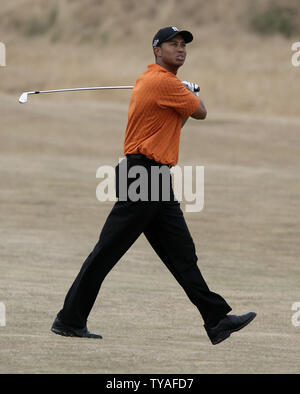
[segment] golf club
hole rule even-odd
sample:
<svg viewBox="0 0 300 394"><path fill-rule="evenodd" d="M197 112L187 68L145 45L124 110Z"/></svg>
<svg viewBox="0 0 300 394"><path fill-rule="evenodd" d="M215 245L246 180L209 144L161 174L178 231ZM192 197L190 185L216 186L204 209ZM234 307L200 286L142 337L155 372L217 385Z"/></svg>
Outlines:
<svg viewBox="0 0 300 394"><path fill-rule="evenodd" d="M75 91L94 90L116 89L131 89L134 87L132 86L100 86L98 87L93 87L75 88L65 89L47 90L35 91L23 92L19 98L19 103L23 104L27 102L28 100L28 95L34 94L47 93L53 93L62 92Z"/></svg>

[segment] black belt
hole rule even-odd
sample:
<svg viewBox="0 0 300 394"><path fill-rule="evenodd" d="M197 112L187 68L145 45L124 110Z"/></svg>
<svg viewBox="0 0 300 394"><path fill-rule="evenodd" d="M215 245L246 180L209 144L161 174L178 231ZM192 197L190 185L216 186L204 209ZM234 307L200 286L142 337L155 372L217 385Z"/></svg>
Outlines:
<svg viewBox="0 0 300 394"><path fill-rule="evenodd" d="M169 168L173 167L171 165L165 164L158 162L153 159L151 159L146 156L142 154L126 154L126 157L135 159L146 160L152 162L154 164L161 165L159 166L164 165L165 165L169 167Z"/></svg>

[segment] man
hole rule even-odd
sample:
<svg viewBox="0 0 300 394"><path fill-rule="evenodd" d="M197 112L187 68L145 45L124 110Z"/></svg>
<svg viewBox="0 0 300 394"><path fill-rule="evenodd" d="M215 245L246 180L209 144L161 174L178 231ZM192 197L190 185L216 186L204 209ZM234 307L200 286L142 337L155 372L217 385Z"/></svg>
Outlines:
<svg viewBox="0 0 300 394"><path fill-rule="evenodd" d="M87 328L87 319L105 277L113 267L143 232L150 244L184 290L191 301L198 309L204 321L204 327L212 343L217 344L229 337L231 333L240 329L250 323L257 314L251 312L241 316L227 315L231 308L223 298L209 289L198 269L194 243L188 229L178 202L173 193L169 168L177 163L181 128L190 116L195 119L205 119L207 113L203 102L199 97L197 84L182 82L176 76L178 68L184 64L186 56L186 44L194 39L189 31L180 31L175 27L166 27L158 31L152 42L156 63L149 65L147 70L137 79L133 89L129 107L128 118L124 144L124 153L127 157L116 168L116 189L118 198L103 227L97 244L86 260L66 296L62 310L58 314L52 326L52 332L60 335L93 338L103 338L99 335L90 333ZM146 183L141 182L136 186L139 178L131 175L144 174L148 175ZM159 176L154 177L154 169L159 169Z"/></svg>

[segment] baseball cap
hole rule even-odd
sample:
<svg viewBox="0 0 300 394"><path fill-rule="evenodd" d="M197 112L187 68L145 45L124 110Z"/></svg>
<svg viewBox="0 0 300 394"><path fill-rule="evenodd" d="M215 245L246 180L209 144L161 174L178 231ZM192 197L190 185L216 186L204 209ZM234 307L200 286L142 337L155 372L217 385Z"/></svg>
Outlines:
<svg viewBox="0 0 300 394"><path fill-rule="evenodd" d="M153 47L160 46L162 43L167 41L179 34L183 37L186 43L188 43L192 41L193 40L193 36L191 32L184 30L180 30L176 27L174 26L170 26L161 29L156 33L153 39L152 44Z"/></svg>

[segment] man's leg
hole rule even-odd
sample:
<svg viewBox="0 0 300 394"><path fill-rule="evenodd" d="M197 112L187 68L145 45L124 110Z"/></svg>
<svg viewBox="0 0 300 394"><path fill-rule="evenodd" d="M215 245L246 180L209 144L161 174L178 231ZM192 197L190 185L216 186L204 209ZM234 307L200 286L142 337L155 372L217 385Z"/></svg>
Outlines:
<svg viewBox="0 0 300 394"><path fill-rule="evenodd" d="M197 258L193 241L187 226L178 202L165 202L159 213L153 221L149 224L144 233L153 248L184 290L191 301L198 309L201 314L205 324L208 326L214 326L232 309L220 295L210 291L197 265Z"/></svg>
<svg viewBox="0 0 300 394"><path fill-rule="evenodd" d="M66 296L63 308L59 313L58 316L64 323L74 327L83 328L86 324L87 318L95 301L104 278L140 235L157 213L157 204L149 202L123 202L117 201L107 219L101 232L99 240L92 252L87 258Z"/></svg>

